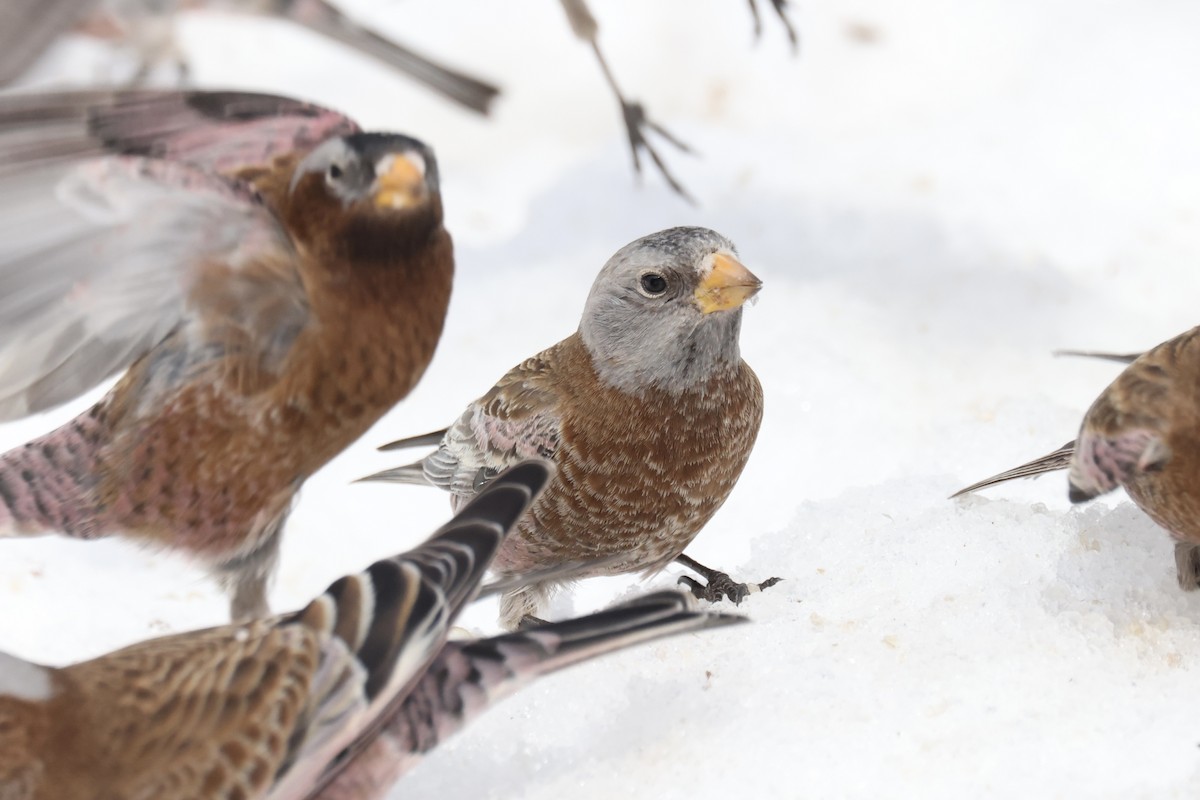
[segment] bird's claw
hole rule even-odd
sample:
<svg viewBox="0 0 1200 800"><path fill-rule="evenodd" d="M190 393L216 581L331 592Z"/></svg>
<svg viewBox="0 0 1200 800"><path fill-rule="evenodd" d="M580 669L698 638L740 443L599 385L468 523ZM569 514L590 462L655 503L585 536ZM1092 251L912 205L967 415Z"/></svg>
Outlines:
<svg viewBox="0 0 1200 800"><path fill-rule="evenodd" d="M647 131L655 133L677 149L685 153L693 153L692 149L684 142L657 123L649 119L642 103L622 101L621 105L629 144L633 158L635 172L640 176L642 172L641 156L640 152L644 150L673 191L681 196L690 203L695 204L695 200L683 187L669 170L662 158L647 138Z"/></svg>
<svg viewBox="0 0 1200 800"><path fill-rule="evenodd" d="M762 591L780 582L781 578L773 577L758 583L740 583L733 580L728 574L721 572L714 572L707 577L708 581L707 585L703 584L689 576L682 576L678 579L678 583L687 586L690 592L697 598L711 602L717 602L727 598L737 606L752 593Z"/></svg>
<svg viewBox="0 0 1200 800"><path fill-rule="evenodd" d="M799 50L799 37L787 13L787 6L788 0L770 0L772 7L786 30L788 38L794 53ZM754 23L755 38L760 40L762 33L762 22L758 7L757 0L748 0Z"/></svg>

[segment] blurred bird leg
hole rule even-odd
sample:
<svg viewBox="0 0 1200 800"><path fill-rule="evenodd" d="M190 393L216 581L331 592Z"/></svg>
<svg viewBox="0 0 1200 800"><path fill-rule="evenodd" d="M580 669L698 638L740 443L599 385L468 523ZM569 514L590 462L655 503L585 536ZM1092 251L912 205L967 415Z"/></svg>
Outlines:
<svg viewBox="0 0 1200 800"><path fill-rule="evenodd" d="M739 605L749 594L762 591L780 582L781 578L773 577L758 583L737 583L726 573L706 567L684 553L676 557L675 561L696 572L708 581L706 586L688 576L681 576L677 582L686 586L695 597L714 603L726 598Z"/></svg>
<svg viewBox="0 0 1200 800"><path fill-rule="evenodd" d="M0 5L0 87L13 82L28 70L54 42L87 15L97 0L5 0Z"/></svg>
<svg viewBox="0 0 1200 800"><path fill-rule="evenodd" d="M131 51L136 57L138 66L127 85L136 87L145 84L158 66L170 62L175 66L178 83L186 84L190 76L190 66L180 45L175 26L176 5L172 3L115 2L108 0L100 3L91 3L100 7L80 20L74 28L75 33L97 39L111 42L118 47Z"/></svg>
<svg viewBox="0 0 1200 800"><path fill-rule="evenodd" d="M683 152L692 153L691 148L660 125L648 118L643 104L625 99L604 57L597 40L598 24L583 0L560 0L572 29L577 37L590 44L598 60L605 78L620 104L636 173L640 177L642 173L640 150L644 150L672 189L690 203L695 204L695 200L672 174L659 154L646 138L646 131L655 133Z"/></svg>
<svg viewBox="0 0 1200 800"><path fill-rule="evenodd" d="M776 14L785 28L794 54L799 51L799 40L797 32L787 14L788 0L769 0ZM747 0L754 20L755 39L761 39L763 26L760 14L756 0Z"/></svg>

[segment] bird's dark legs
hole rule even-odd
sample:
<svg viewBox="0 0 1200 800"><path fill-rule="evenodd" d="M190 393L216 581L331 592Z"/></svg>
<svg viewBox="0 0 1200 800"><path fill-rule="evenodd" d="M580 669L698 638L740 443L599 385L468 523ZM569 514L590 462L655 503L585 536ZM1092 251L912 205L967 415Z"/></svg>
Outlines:
<svg viewBox="0 0 1200 800"><path fill-rule="evenodd" d="M1175 550L1178 585L1183 591L1194 591L1200 587L1200 547L1190 542L1175 542Z"/></svg>
<svg viewBox="0 0 1200 800"><path fill-rule="evenodd" d="M271 530L264 532L264 539L254 551L212 567L212 573L231 595L230 613L232 622L242 622L267 617L270 611L267 599L267 588L278 562L282 527L287 516L286 512L273 521Z"/></svg>
<svg viewBox="0 0 1200 800"><path fill-rule="evenodd" d="M636 173L640 176L642 172L640 151L644 150L672 189L690 202L694 200L669 170L659 153L650 143L646 135L648 131L655 133L681 151L687 153L691 152L690 147L657 123L648 118L644 106L640 103L627 100L618 85L595 39L592 39L591 44L605 77L621 108Z"/></svg>
<svg viewBox="0 0 1200 800"><path fill-rule="evenodd" d="M635 173L640 177L642 172L641 151L646 153L672 189L690 202L694 200L671 173L660 155L647 138L647 132L653 132L683 152L692 152L688 146L660 125L649 118L643 105L626 99L598 45L598 25L587 6L585 0L560 0L574 32L578 38L589 43L595 54L605 78L620 105L634 164Z"/></svg>
<svg viewBox="0 0 1200 800"><path fill-rule="evenodd" d="M786 30L793 52L797 51L799 47L799 40L798 35L790 19L787 15L787 8L788 0L769 0L773 8ZM757 0L748 0L754 22L755 38L761 38L762 32L762 22L758 7Z"/></svg>
<svg viewBox="0 0 1200 800"><path fill-rule="evenodd" d="M781 581L781 578L773 577L758 583L737 583L728 574L706 567L685 554L680 554L675 561L696 572L706 580L707 584L703 585L689 576L681 576L677 582L688 587L694 596L714 603L726 598L738 604L751 593L761 591L770 587Z"/></svg>

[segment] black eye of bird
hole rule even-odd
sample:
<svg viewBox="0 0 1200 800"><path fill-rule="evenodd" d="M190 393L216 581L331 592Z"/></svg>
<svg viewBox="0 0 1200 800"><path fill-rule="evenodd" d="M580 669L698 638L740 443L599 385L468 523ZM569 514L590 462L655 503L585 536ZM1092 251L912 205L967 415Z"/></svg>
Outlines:
<svg viewBox="0 0 1200 800"><path fill-rule="evenodd" d="M642 275L640 279L640 284L642 288L648 295L655 296L663 294L667 288L667 281L663 276L657 273L650 272Z"/></svg>
<svg viewBox="0 0 1200 800"><path fill-rule="evenodd" d="M328 169L328 177L331 179L336 180L341 178L343 174L342 168L336 164L331 164Z"/></svg>

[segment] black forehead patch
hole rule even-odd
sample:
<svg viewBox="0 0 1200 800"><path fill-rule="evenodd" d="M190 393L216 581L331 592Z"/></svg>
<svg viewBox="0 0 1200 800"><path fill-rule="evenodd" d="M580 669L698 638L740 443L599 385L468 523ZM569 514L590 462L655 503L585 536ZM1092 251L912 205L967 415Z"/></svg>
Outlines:
<svg viewBox="0 0 1200 800"><path fill-rule="evenodd" d="M426 181L433 187L438 187L438 169L433 150L421 141L413 137L402 134L390 133L357 133L344 137L344 142L367 163L375 162L387 155L395 153L415 152L421 155L425 163Z"/></svg>

